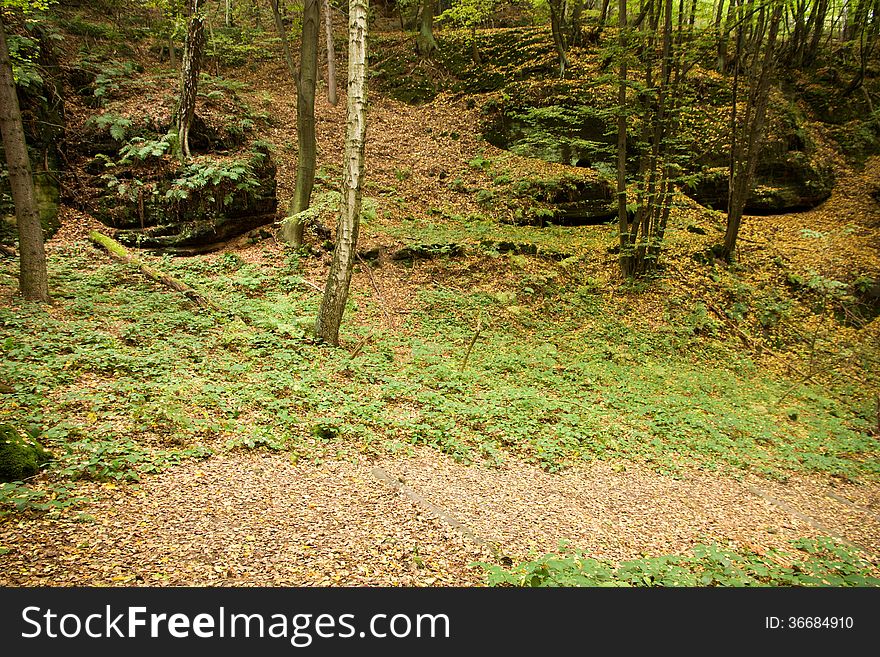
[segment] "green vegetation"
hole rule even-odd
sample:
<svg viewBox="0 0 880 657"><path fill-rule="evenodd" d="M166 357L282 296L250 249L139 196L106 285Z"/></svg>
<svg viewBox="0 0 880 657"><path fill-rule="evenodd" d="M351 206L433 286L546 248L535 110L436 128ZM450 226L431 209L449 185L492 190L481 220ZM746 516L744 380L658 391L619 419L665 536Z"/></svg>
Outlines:
<svg viewBox="0 0 880 657"><path fill-rule="evenodd" d="M626 561L616 564L591 558L582 553L562 548L559 553L504 568L496 565L482 564L488 570L490 586L564 587L581 586L655 587L796 586L880 586L875 567L857 551L829 539L805 540L793 541L796 552L770 551L765 554L741 553L715 546L696 545L690 555L651 557Z"/></svg>
<svg viewBox="0 0 880 657"><path fill-rule="evenodd" d="M3 378L16 390L0 421L39 428L39 438L59 455L50 470L54 478L136 478L177 459L205 455L207 449L267 446L288 451L294 461L406 452L410 445L426 444L464 461L503 461L506 455L516 455L552 471L591 459L639 459L672 474L685 464L734 473L746 470L781 479L793 471L822 472L843 478L874 480L880 473L876 440L869 436L870 402L847 409L826 390L805 383L791 394L789 382L763 372L733 346L705 336L712 329L698 307L678 309L676 320L651 330L633 324L620 307L609 305L589 281L570 290L556 281L566 262L536 272L525 256L495 256L512 275L492 291L463 292L442 284L421 292L418 305L401 332L381 330L382 313L372 298L358 295L351 302L351 340L368 339L357 355L312 345L307 336L318 299L304 282L297 257L281 269L245 263L232 254L209 259L165 260L161 267L206 292L247 323L188 308L183 298L147 285L121 265L105 263L80 249L68 249L53 256L49 266L60 303L51 311L35 305L18 305L0 310ZM479 316L485 326L464 370L461 366ZM786 402L777 407L767 402L784 396Z"/></svg>

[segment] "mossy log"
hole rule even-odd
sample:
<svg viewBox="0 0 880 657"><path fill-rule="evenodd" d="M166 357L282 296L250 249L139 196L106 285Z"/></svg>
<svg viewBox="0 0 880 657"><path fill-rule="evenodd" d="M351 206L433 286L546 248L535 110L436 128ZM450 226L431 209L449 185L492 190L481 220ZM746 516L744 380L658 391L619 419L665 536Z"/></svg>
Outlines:
<svg viewBox="0 0 880 657"><path fill-rule="evenodd" d="M197 305L219 311L220 307L185 283L148 265L129 252L123 245L109 237L96 231L92 231L89 235L90 241L103 248L113 257L123 262L136 266L140 272L149 278L181 293Z"/></svg>

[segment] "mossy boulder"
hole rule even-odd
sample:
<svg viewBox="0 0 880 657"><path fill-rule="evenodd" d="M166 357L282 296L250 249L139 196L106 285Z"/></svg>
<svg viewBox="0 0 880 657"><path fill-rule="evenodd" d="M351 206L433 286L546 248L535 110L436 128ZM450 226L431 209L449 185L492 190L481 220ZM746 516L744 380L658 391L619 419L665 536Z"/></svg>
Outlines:
<svg viewBox="0 0 880 657"><path fill-rule="evenodd" d="M36 441L10 424L0 424L0 482L18 481L36 474L42 466L52 460L52 455Z"/></svg>

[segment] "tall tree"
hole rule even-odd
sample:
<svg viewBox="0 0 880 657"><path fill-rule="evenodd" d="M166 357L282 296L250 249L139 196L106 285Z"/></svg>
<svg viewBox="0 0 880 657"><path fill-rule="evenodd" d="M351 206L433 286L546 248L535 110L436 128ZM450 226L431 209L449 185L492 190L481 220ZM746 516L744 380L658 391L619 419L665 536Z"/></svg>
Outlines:
<svg viewBox="0 0 880 657"><path fill-rule="evenodd" d="M551 26L551 31L555 48L557 52L559 70L560 78L564 78L566 69L568 65L567 53L568 45L566 36L565 13L565 8L566 4L565 0L548 0L548 4L550 12Z"/></svg>
<svg viewBox="0 0 880 657"><path fill-rule="evenodd" d="M279 5L279 0L270 0L274 22L281 43L283 55L289 71L295 84L298 78L298 74L291 52Z"/></svg>
<svg viewBox="0 0 880 657"><path fill-rule="evenodd" d="M0 8L0 131L6 155L11 191L15 207L20 253L20 272L19 281L21 294L26 299L45 302L49 300L46 259L41 225L34 190L33 176L25 139L20 109L6 37L2 6Z"/></svg>
<svg viewBox="0 0 880 657"><path fill-rule="evenodd" d="M302 34L300 45L300 70L296 79L297 87L297 125L298 147L296 183L290 210L295 219L284 224L283 233L285 240L297 246L301 245L303 241L304 224L299 213L309 208L315 177L317 150L315 128L315 99L317 75L318 38L320 18L319 0L304 0Z"/></svg>
<svg viewBox="0 0 880 657"><path fill-rule="evenodd" d="M338 345L338 335L349 291L352 270L356 253L362 197L366 127L367 89L367 68L366 64L368 0L349 0L349 40L346 137L341 201L334 252L321 306L316 322L315 331L317 337L332 345Z"/></svg>
<svg viewBox="0 0 880 657"><path fill-rule="evenodd" d="M643 276L656 268L659 259L680 167L678 160L680 145L677 138L684 79L695 60L686 61L685 55L694 51L691 16L695 10L692 3L689 14L683 0L647 0L642 15L648 27L637 34L640 41L637 51L642 67L642 80L633 106L642 125L637 172L634 183L634 212L626 205L625 182L625 119L628 105L624 94L627 69L622 65L618 109L625 118L618 124L618 218L620 226L620 265L623 276ZM620 41L620 56L625 59L628 51L627 42ZM622 38L629 28L621 28Z"/></svg>
<svg viewBox="0 0 880 657"><path fill-rule="evenodd" d="M202 0L189 0L188 9L189 18L180 79L180 97L176 115L179 148L184 158L190 158L189 133L195 112L195 108L199 76L206 39L205 32L205 19L201 11Z"/></svg>
<svg viewBox="0 0 880 657"><path fill-rule="evenodd" d="M336 60L332 28L332 15L329 0L322 0L322 7L323 21L325 29L325 38L327 61L327 94L328 102L333 106L337 105L338 100L337 93L337 80L335 58Z"/></svg>
<svg viewBox="0 0 880 657"><path fill-rule="evenodd" d="M731 141L727 222L721 256L729 262L733 259L742 220L745 203L752 190L759 152L764 142L766 112L769 100L770 85L776 61L776 42L783 13L783 1L772 0L765 5L760 6L754 14L755 23L752 27L752 38L747 46L744 37L746 13L742 16L737 29L737 72L735 72L733 101L731 112ZM740 61L744 59L749 59L748 78L748 93L742 119L737 118L737 92ZM752 52L741 52L749 47ZM753 0L749 0L747 8L751 5Z"/></svg>
<svg viewBox="0 0 880 657"><path fill-rule="evenodd" d="M618 133L617 152L617 189L618 211L618 226L622 247L625 241L622 236L629 234L629 220L627 202L626 164L627 136L627 117L625 109L627 105L628 65L628 50L629 33L627 21L627 0L619 0L618 19L618 48L619 52L617 126ZM620 262L622 271L625 269L625 254L621 252ZM603 12L607 8L607 0Z"/></svg>

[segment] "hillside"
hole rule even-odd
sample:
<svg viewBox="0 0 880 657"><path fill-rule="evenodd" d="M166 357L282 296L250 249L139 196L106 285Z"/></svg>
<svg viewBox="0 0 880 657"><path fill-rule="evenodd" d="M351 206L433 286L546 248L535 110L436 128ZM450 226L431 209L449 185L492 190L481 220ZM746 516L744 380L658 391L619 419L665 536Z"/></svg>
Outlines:
<svg viewBox="0 0 880 657"><path fill-rule="evenodd" d="M549 29L519 25L480 31L483 66L468 60L468 30L438 29L439 56L420 59L389 17L374 22L361 238L339 349L318 344L311 333L332 254L343 154L346 103L331 106L320 84L316 104L318 168L305 248L294 249L279 237L296 175L296 92L273 32L253 31L250 43L217 29L200 85L196 156L184 166L162 145L178 93L167 50L139 14L111 21L86 5L63 5L40 28L58 35L54 83L63 103L64 134L45 138L57 147L59 227L47 244L52 305L24 302L17 296L17 258L0 257L0 423L40 441L55 459L36 476L0 488L0 585L141 585L484 586L490 566L515 573L531 558L560 550L560 541L613 566L632 559L647 573L651 558L691 555L694 572L710 572L733 554L745 581L719 574L703 584L792 583L802 572L838 586L875 584L880 553L880 152L868 121L823 115L816 97L836 98L827 76L780 81L771 95L770 131L733 266L715 258L726 220L715 202L729 79L707 70L694 77L705 104L694 105L682 127L694 183L677 190L657 275L637 280L621 278L613 178L607 140L609 83L600 79L611 28L572 53L567 80L557 81ZM94 230L115 236L142 260L199 290L220 309L203 308L98 250L87 237ZM343 16L334 22L339 71L345 71Z"/></svg>

